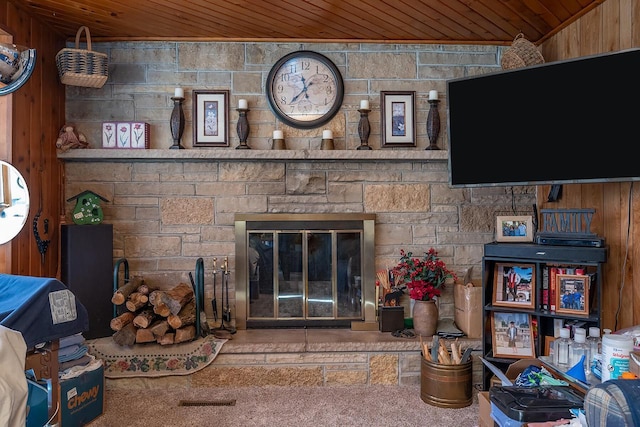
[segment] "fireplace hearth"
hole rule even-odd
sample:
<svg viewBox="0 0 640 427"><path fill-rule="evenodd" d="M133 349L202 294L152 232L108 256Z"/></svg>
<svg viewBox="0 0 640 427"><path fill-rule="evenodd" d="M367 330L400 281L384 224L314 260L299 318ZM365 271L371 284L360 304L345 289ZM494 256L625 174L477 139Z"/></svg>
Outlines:
<svg viewBox="0 0 640 427"><path fill-rule="evenodd" d="M369 329L377 328L375 312L374 233L375 214L242 214L235 217L236 259L236 328L241 329L267 328L332 327L336 328Z"/></svg>

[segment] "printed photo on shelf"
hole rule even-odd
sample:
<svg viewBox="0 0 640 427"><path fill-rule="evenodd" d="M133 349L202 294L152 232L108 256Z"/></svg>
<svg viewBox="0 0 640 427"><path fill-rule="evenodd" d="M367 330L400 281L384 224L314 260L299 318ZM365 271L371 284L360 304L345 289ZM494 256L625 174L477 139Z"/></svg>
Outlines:
<svg viewBox="0 0 640 427"><path fill-rule="evenodd" d="M492 312L491 323L493 339L493 357L516 358L536 358L531 315L522 313Z"/></svg>
<svg viewBox="0 0 640 427"><path fill-rule="evenodd" d="M496 306L530 309L535 309L535 264L501 263L496 263L494 270L494 279L492 304Z"/></svg>
<svg viewBox="0 0 640 427"><path fill-rule="evenodd" d="M532 216L497 216L496 223L496 242L532 242L533 240L534 229Z"/></svg>
<svg viewBox="0 0 640 427"><path fill-rule="evenodd" d="M380 102L381 108L381 129L382 147L416 146L416 132L415 91L381 91L381 97Z"/></svg>
<svg viewBox="0 0 640 427"><path fill-rule="evenodd" d="M229 90L193 90L193 147L229 146L228 125L228 114Z"/></svg>
<svg viewBox="0 0 640 427"><path fill-rule="evenodd" d="M577 315L589 315L589 290L590 276L584 275L557 274L555 278L555 298L556 312L561 313Z"/></svg>

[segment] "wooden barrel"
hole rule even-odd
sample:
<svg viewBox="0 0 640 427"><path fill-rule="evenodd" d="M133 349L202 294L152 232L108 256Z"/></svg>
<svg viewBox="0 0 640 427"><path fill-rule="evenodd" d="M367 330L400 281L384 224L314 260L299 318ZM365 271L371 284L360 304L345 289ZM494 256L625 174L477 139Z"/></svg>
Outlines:
<svg viewBox="0 0 640 427"><path fill-rule="evenodd" d="M422 357L421 370L421 399L426 403L434 406L446 408L461 408L471 405L473 399L472 390L472 363L471 358L466 363L449 365L435 363L426 360Z"/></svg>

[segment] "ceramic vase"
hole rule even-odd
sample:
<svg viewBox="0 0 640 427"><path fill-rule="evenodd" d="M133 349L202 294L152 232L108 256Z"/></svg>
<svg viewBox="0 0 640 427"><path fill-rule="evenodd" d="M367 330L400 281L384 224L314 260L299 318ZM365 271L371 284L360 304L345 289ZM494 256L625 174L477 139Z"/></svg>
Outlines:
<svg viewBox="0 0 640 427"><path fill-rule="evenodd" d="M416 334L422 336L431 336L436 335L439 312L436 302L432 300L428 301L420 301L416 300L413 309L413 327Z"/></svg>

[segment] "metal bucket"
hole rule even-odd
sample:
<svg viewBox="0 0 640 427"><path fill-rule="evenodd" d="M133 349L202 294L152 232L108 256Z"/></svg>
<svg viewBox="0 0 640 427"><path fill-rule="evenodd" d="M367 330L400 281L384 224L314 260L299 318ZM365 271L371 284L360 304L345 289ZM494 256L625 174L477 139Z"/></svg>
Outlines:
<svg viewBox="0 0 640 427"><path fill-rule="evenodd" d="M426 403L434 406L446 408L461 408L471 405L473 399L472 390L472 364L471 357L467 363L448 365L436 363L422 359L421 368L421 399Z"/></svg>

